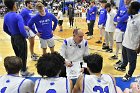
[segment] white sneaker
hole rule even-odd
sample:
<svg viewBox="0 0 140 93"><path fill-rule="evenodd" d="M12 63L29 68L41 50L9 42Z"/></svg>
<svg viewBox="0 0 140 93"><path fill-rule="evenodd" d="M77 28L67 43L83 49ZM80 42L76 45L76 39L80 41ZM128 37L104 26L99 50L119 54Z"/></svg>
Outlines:
<svg viewBox="0 0 140 93"><path fill-rule="evenodd" d="M32 61L37 61L38 60L37 55L34 54L32 55L31 56Z"/></svg>
<svg viewBox="0 0 140 93"><path fill-rule="evenodd" d="M87 39L88 40L92 39L94 37L92 36L88 36Z"/></svg>

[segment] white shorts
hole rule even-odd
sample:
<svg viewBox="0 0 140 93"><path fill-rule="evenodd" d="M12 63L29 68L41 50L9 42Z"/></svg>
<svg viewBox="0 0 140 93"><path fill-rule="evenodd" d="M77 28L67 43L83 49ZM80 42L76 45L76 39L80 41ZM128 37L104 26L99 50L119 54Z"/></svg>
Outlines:
<svg viewBox="0 0 140 93"><path fill-rule="evenodd" d="M53 37L49 39L44 39L40 38L41 49L42 48L47 48L47 44L49 48L51 48L55 46L54 39Z"/></svg>
<svg viewBox="0 0 140 93"><path fill-rule="evenodd" d="M122 43L123 39L124 31L123 33L120 29L116 29L115 32L114 37L114 41L115 39L116 43Z"/></svg>
<svg viewBox="0 0 140 93"><path fill-rule="evenodd" d="M36 33L35 35L34 32L31 30L27 31L26 29L26 32L28 36L28 38L35 37Z"/></svg>

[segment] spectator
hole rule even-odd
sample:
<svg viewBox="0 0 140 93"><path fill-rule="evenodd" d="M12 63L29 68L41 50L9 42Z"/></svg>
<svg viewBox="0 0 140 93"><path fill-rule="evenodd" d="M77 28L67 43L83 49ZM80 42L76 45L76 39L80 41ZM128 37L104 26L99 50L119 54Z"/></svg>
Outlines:
<svg viewBox="0 0 140 93"><path fill-rule="evenodd" d="M71 4L70 6L69 4L68 13L69 20L70 26L70 28L73 27L74 19L74 9Z"/></svg>

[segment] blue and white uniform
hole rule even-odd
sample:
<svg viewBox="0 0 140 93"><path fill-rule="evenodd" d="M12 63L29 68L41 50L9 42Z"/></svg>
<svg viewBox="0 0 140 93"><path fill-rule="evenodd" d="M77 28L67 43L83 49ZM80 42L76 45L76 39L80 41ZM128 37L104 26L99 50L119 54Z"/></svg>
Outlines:
<svg viewBox="0 0 140 93"><path fill-rule="evenodd" d="M31 80L23 78L18 76L10 75L3 75L5 76L1 76L0 79L0 93L33 93L34 91L34 84Z"/></svg>
<svg viewBox="0 0 140 93"><path fill-rule="evenodd" d="M111 76L106 74L103 74L99 77L95 75L85 75L83 81L83 88L82 93L117 93L116 90L116 88L113 80Z"/></svg>
<svg viewBox="0 0 140 93"><path fill-rule="evenodd" d="M70 84L69 80L65 78L60 77L58 78L43 78L45 79L41 78L43 79L38 79L35 83L34 93L70 93Z"/></svg>
<svg viewBox="0 0 140 93"><path fill-rule="evenodd" d="M102 28L102 26L105 26L107 18L107 12L105 8L102 8L100 11L99 19L98 24L99 28Z"/></svg>
<svg viewBox="0 0 140 93"><path fill-rule="evenodd" d="M115 39L117 43L122 43L123 39L123 36L126 29L127 23L128 18L129 16L127 12L127 8L125 5L121 7L118 11L115 17L114 18L114 22L117 22L117 24L115 32L114 39Z"/></svg>
<svg viewBox="0 0 140 93"><path fill-rule="evenodd" d="M41 48L47 48L47 43L49 48L54 47L54 43L53 34L52 32L56 29L58 21L57 19L53 14L49 13L46 12L46 15L42 16L38 13L33 17L31 19L28 23L29 28L36 34L38 32L33 27L34 23L39 33L41 33L40 36L41 34L40 38ZM53 28L52 26L52 22L54 22Z"/></svg>

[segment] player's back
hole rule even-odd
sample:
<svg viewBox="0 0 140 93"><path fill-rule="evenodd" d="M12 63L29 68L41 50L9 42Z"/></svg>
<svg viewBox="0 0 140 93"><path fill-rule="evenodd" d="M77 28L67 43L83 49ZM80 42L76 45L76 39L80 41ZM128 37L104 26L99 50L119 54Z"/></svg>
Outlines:
<svg viewBox="0 0 140 93"><path fill-rule="evenodd" d="M85 75L83 81L83 93L117 93L116 90L116 88L113 80L111 76L109 75L103 74L99 77L95 75Z"/></svg>
<svg viewBox="0 0 140 93"><path fill-rule="evenodd" d="M35 83L35 88L34 89L35 93L70 93L70 85L69 80L65 78L60 77L58 78L50 78L38 79Z"/></svg>
<svg viewBox="0 0 140 93"><path fill-rule="evenodd" d="M30 80L28 80L24 78L18 76L10 75L3 75L5 76L1 76L0 79L0 93L33 93L33 91L34 83Z"/></svg>

